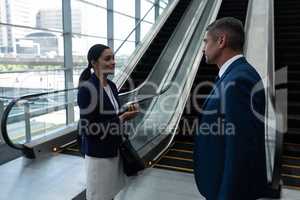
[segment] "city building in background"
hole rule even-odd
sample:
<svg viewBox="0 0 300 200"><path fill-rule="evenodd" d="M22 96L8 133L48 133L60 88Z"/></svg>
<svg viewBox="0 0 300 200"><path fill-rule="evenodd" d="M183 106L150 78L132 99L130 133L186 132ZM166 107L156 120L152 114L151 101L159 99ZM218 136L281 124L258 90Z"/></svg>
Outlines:
<svg viewBox="0 0 300 200"><path fill-rule="evenodd" d="M30 26L31 24L31 20L32 14L31 16L32 1L30 0L1 0L0 3L0 18L1 22L3 22L9 24L13 24L26 26ZM21 29L16 29L10 26L1 26L0 32L0 43L1 47L0 48L2 53L8 53L15 54L16 52L16 39L18 38L22 38L27 34Z"/></svg>
<svg viewBox="0 0 300 200"><path fill-rule="evenodd" d="M60 9L42 9L40 10L39 10L36 16L36 27L38 28L51 29L62 30L62 10ZM82 33L82 28L83 24L82 19L82 14L80 9L72 9L72 31L78 33Z"/></svg>
<svg viewBox="0 0 300 200"><path fill-rule="evenodd" d="M95 1L69 0L1 0L0 7L0 96L5 97L12 98L26 94L27 92L34 93L67 88L66 79L71 80L72 85L77 85L78 77L81 72L87 65L86 56L88 50L93 44L100 43L110 46L114 51L118 50L115 55L117 68L124 65L136 47L143 39L151 28L155 21L168 4L167 0L160 1L148 0L141 0L137 1L129 0L99 0ZM71 21L70 27L63 27L63 16L69 16ZM71 6L70 10L64 9L62 4L69 1ZM66 35L71 39L66 43ZM73 67L73 70L65 70Z"/></svg>

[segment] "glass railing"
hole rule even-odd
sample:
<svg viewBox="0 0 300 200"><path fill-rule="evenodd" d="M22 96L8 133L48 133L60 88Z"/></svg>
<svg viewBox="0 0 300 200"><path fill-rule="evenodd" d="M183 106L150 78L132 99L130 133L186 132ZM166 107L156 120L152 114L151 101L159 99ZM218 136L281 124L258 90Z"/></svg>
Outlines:
<svg viewBox="0 0 300 200"><path fill-rule="evenodd" d="M67 105L71 105L76 106L77 89L69 89L67 90L62 90L29 95L24 96L13 100L7 105L5 110L4 110L1 122L1 129L3 138L7 144L14 148L23 149L23 144L29 143L54 133L52 132L67 126L66 111ZM72 100L68 103L67 98Z"/></svg>
<svg viewBox="0 0 300 200"><path fill-rule="evenodd" d="M160 88L168 87L165 93L154 98L152 100L140 105L142 111L139 115L128 128L134 146L142 156L149 152L144 150L147 149L147 145L158 138L163 138L170 135L170 134L174 136L175 131L187 100L193 81L201 60L202 54L201 50L203 46L202 40L203 40L206 28L212 16L212 11L215 7L217 1L206 1L193 1L192 7L196 10L194 15L199 17L195 22L196 26L190 37L187 48L185 50L183 55L177 65L177 69L169 80L161 83ZM155 75L153 71L153 80L155 83ZM143 91L142 87L139 91ZM156 73L159 73L158 69Z"/></svg>

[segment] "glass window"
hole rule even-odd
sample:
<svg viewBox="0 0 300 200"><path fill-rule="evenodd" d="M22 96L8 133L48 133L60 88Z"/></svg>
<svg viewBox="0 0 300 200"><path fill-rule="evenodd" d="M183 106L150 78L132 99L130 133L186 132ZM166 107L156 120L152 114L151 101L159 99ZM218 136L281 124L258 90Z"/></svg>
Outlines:
<svg viewBox="0 0 300 200"><path fill-rule="evenodd" d="M114 14L114 38L116 39L125 40L125 39L129 34L135 27L135 19L122 15L115 13ZM132 33L129 39L130 41L134 41L135 39L135 35L136 34Z"/></svg>
<svg viewBox="0 0 300 200"><path fill-rule="evenodd" d="M149 23L154 23L155 21L155 11L154 6L151 10L151 12L150 10L144 19L144 21L151 22Z"/></svg>
<svg viewBox="0 0 300 200"><path fill-rule="evenodd" d="M74 83L74 87L78 87L79 79L80 76L82 72L87 66L87 62L85 63L81 63L83 64L79 67L81 68L77 68L73 70L73 77Z"/></svg>
<svg viewBox="0 0 300 200"><path fill-rule="evenodd" d="M10 24L27 26L39 28L51 29L58 30L62 30L62 13L61 15L62 4L60 0L43 1L37 0L10 0L6 1L4 0L0 0L0 7L1 10L0 15L0 21L6 23Z"/></svg>
<svg viewBox="0 0 300 200"><path fill-rule="evenodd" d="M141 18L145 16L145 15L148 11L153 5L153 3L149 3L151 2L145 0L141 0ZM154 16L153 17L154 19Z"/></svg>
<svg viewBox="0 0 300 200"><path fill-rule="evenodd" d="M125 42L115 56L116 62L117 69L118 68L123 65L123 64L127 62L127 60L132 53L135 49L135 42ZM116 40L114 41L115 49L121 45L122 41L116 41Z"/></svg>
<svg viewBox="0 0 300 200"><path fill-rule="evenodd" d="M114 10L117 11L118 11L125 14L135 17L135 0L114 0Z"/></svg>
<svg viewBox="0 0 300 200"><path fill-rule="evenodd" d="M153 25L154 24L152 24L145 22L141 22L141 40L143 40L145 36Z"/></svg>
<svg viewBox="0 0 300 200"><path fill-rule="evenodd" d="M168 4L168 0L159 0L159 3L160 7L165 8Z"/></svg>
<svg viewBox="0 0 300 200"><path fill-rule="evenodd" d="M168 4L167 5L168 1L166 0L164 1L159 1L160 8L159 9L159 14L163 14L162 13L167 6Z"/></svg>
<svg viewBox="0 0 300 200"><path fill-rule="evenodd" d="M91 37L82 37L74 36L72 39L72 51L74 67L85 67L87 63L87 53L89 49L89 48L95 44L102 44L107 45L107 41L108 40L99 38Z"/></svg>
<svg viewBox="0 0 300 200"><path fill-rule="evenodd" d="M73 0L71 5L72 13L72 31L75 33L90 35L106 37L107 33L107 12L105 9L101 8L85 3L75 0Z"/></svg>
<svg viewBox="0 0 300 200"><path fill-rule="evenodd" d="M107 0L86 0L84 1L88 2L101 6L106 8L107 6Z"/></svg>
<svg viewBox="0 0 300 200"><path fill-rule="evenodd" d="M6 72L24 70L51 69L61 68L63 65L64 58L63 60L63 38L60 33L56 33L44 31L35 30L31 29L19 28L8 26L0 26L1 30L8 34L10 36L1 38L0 65L0 69L1 73Z"/></svg>
<svg viewBox="0 0 300 200"><path fill-rule="evenodd" d="M144 0L142 0L141 3L141 18L144 18L144 20L152 23L155 21L155 10L153 4L148 1Z"/></svg>

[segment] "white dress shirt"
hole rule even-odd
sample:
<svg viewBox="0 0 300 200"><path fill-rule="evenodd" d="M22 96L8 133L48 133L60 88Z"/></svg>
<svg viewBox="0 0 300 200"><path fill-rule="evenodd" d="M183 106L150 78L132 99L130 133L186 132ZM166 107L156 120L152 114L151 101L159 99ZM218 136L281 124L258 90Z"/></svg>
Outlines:
<svg viewBox="0 0 300 200"><path fill-rule="evenodd" d="M244 56L241 54L239 54L235 56L226 61L221 67L218 74L219 78L223 77L222 76L231 64L238 59Z"/></svg>
<svg viewBox="0 0 300 200"><path fill-rule="evenodd" d="M118 103L113 94L111 87L107 84L108 85L104 87L104 89L108 96L114 108L117 113L119 112L119 107Z"/></svg>

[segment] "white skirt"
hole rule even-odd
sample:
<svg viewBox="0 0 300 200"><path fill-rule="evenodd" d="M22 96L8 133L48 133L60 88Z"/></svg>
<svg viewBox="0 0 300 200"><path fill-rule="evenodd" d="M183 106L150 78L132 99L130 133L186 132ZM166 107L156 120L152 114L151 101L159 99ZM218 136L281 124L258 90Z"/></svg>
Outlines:
<svg viewBox="0 0 300 200"><path fill-rule="evenodd" d="M114 198L120 191L125 185L125 175L123 171L122 164L119 154L117 157L109 158L100 158L85 156L87 184L86 196L87 200L110 200Z"/></svg>

